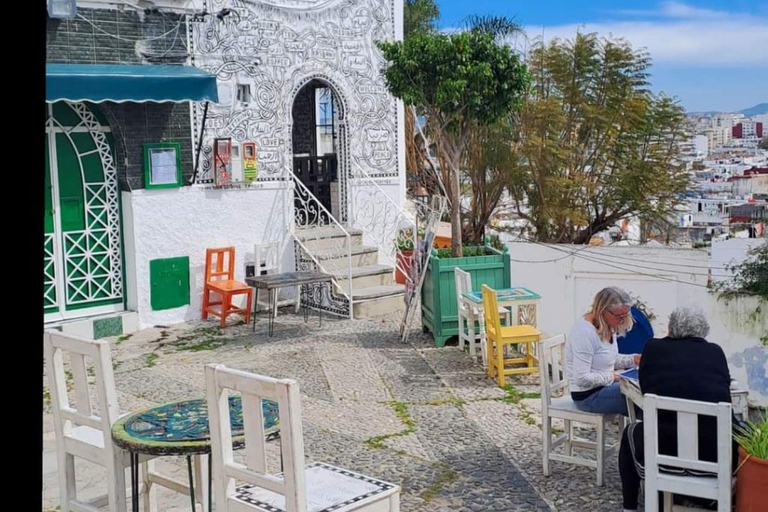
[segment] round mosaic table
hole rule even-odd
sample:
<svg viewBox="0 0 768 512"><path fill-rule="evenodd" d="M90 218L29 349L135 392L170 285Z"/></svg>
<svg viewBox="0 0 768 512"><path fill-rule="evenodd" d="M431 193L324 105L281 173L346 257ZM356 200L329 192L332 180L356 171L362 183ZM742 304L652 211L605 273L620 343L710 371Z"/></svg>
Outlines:
<svg viewBox="0 0 768 512"><path fill-rule="evenodd" d="M167 403L130 414L118 420L112 427L112 437L116 445L130 452L131 468L132 506L133 512L139 512L138 476L139 466L139 455L168 456L187 456L191 502L193 511L195 507L194 487L191 456L209 454L211 449L207 403L204 399L197 399ZM229 397L231 431L232 429L233 448L242 448L245 442L241 397L237 396ZM265 437L269 440L279 437L279 420L277 403L269 400L262 400ZM208 482L209 486L209 511L210 505L211 465L209 460Z"/></svg>

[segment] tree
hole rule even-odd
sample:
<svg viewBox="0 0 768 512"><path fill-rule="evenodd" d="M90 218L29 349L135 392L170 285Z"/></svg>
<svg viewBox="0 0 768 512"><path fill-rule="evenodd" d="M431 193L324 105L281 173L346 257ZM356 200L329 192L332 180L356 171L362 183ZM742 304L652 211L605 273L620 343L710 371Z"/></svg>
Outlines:
<svg viewBox="0 0 768 512"><path fill-rule="evenodd" d="M462 256L461 210L460 197L461 163L474 126L492 124L519 107L523 93L528 83L528 74L525 66L508 46L498 44L493 35L477 29L452 34L417 34L402 42L384 42L378 44L387 62L383 72L390 93L408 105L414 105L428 120L428 126L436 145L438 158L445 182L449 187L449 204L451 208L452 240L452 253L454 257Z"/></svg>
<svg viewBox="0 0 768 512"><path fill-rule="evenodd" d="M424 171L424 166L430 164L426 155L428 149L423 142L417 139L416 131L417 115L416 111L413 107L405 109L404 122L404 128L406 152L406 170L408 174L415 176L426 185L434 181L434 177L430 177ZM406 0L404 4L404 39L408 39L418 33L433 33L436 29L436 23L439 18L439 9L433 0ZM433 185L427 189L434 189Z"/></svg>
<svg viewBox="0 0 768 512"><path fill-rule="evenodd" d="M646 51L635 51L625 40L600 38L595 34L577 34L574 40L535 41L528 62L533 81L518 120L519 134L516 163L508 175L508 188L518 214L529 222L533 236L540 241L585 244L596 233L613 225L621 219L636 216L649 220L666 218L687 188L689 178L684 168L676 162L677 144L683 135L685 113L670 97L652 95L646 88L650 59Z"/></svg>
<svg viewBox="0 0 768 512"><path fill-rule="evenodd" d="M759 149L764 149L768 150L768 136L764 137L763 137L759 143L758 146Z"/></svg>

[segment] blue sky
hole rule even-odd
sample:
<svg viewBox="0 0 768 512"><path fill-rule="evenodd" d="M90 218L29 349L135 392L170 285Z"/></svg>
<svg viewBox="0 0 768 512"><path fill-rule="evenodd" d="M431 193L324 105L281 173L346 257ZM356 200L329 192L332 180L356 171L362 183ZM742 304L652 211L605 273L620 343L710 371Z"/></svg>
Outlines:
<svg viewBox="0 0 768 512"><path fill-rule="evenodd" d="M473 14L502 14L512 17L524 27L529 38L543 35L547 39L554 37L572 38L577 30L624 37L636 47L647 47L653 59L651 74L652 88L678 98L683 107L690 111L714 110L735 111L768 101L768 1L721 0L655 1L619 0L437 0L441 13L440 27L446 29L460 27L466 17Z"/></svg>

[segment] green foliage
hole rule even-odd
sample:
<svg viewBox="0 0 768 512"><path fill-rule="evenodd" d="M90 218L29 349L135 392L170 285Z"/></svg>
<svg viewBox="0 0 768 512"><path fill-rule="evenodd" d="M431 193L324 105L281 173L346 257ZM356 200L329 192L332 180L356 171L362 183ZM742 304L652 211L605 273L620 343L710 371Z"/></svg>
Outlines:
<svg viewBox="0 0 768 512"><path fill-rule="evenodd" d="M759 143L758 146L759 149L768 149L768 136L764 137L763 137Z"/></svg>
<svg viewBox="0 0 768 512"><path fill-rule="evenodd" d="M522 93L526 90L529 79L526 67L508 46L497 43L497 35L481 28L452 34L416 32L401 42L379 42L378 46L386 61L383 73L389 92L407 105L414 105L418 112L426 117L429 134L435 142L443 180L448 189L451 212L453 256L461 256L462 237L461 232L460 198L461 164L474 127L494 124L521 107Z"/></svg>
<svg viewBox="0 0 768 512"><path fill-rule="evenodd" d="M752 248L747 253L747 258L739 264L725 266L729 271L733 272L734 276L731 282L723 281L717 284L714 288L727 298L732 295L745 294L757 295L764 301L768 301L768 243L764 243Z"/></svg>
<svg viewBox="0 0 768 512"><path fill-rule="evenodd" d="M462 257L480 256L485 255L486 251L484 246L462 246ZM438 257L442 259L454 257L452 255L452 250L447 248L437 249Z"/></svg>
<svg viewBox="0 0 768 512"><path fill-rule="evenodd" d="M405 0L404 7L404 39L407 39L414 34L419 33L426 33L435 31L436 27L436 23L439 17L439 9L434 0Z"/></svg>
<svg viewBox="0 0 768 512"><path fill-rule="evenodd" d="M459 136L471 122L492 123L500 119L514 107L520 105L521 93L526 87L528 78L525 66L508 46L497 45L492 34L474 30L451 34L417 33L403 42L378 42L387 62L384 71L385 80L391 93L409 105L415 105L429 114L434 114L442 129Z"/></svg>
<svg viewBox="0 0 768 512"><path fill-rule="evenodd" d="M588 243L592 235L629 216L640 216L646 219L663 218L669 214L688 185L688 174L682 166L676 165L677 143L683 136L685 112L675 101L662 95L654 96L647 89L650 58L645 51L634 50L626 40L601 38L594 34L577 34L573 40L536 41L531 49L528 64L533 80L517 124L519 136L516 162L508 176L508 188L520 216L529 221L533 235L537 240L564 243Z"/></svg>
<svg viewBox="0 0 768 512"><path fill-rule="evenodd" d="M734 426L734 437L740 446L744 449L746 453L757 459L768 460L768 415L763 414L763 418L754 423L752 422L746 422L746 427Z"/></svg>

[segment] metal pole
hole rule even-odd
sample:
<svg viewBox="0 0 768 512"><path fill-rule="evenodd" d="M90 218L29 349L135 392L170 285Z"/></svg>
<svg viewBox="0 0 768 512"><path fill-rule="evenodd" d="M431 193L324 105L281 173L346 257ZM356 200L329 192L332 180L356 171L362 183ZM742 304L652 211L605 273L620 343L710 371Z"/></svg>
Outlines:
<svg viewBox="0 0 768 512"><path fill-rule="evenodd" d="M203 138L209 105L207 100L204 105L204 109L202 122L200 132L196 153L194 170L191 182L191 184L195 184L198 171L200 154L202 148Z"/></svg>

